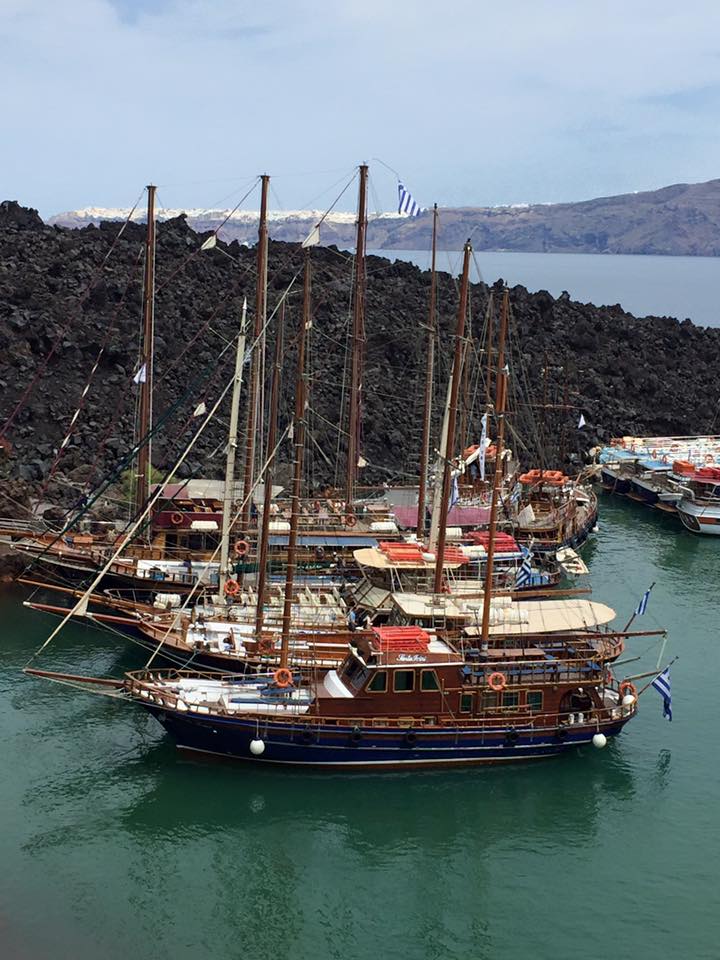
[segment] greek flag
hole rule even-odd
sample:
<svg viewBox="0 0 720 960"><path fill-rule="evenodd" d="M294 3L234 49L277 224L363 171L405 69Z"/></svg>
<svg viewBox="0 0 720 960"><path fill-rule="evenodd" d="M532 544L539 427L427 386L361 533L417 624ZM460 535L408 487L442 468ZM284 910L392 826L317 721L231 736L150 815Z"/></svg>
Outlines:
<svg viewBox="0 0 720 960"><path fill-rule="evenodd" d="M662 673L660 673L652 683L652 687L663 697L663 716L668 718L669 721L672 721L671 684L669 670L668 666Z"/></svg>
<svg viewBox="0 0 720 960"><path fill-rule="evenodd" d="M636 616L644 615L647 609L650 593L650 589L645 591L645 592L635 611Z"/></svg>
<svg viewBox="0 0 720 960"><path fill-rule="evenodd" d="M482 426L480 444L480 452L478 460L481 481L485 481L485 465L487 442L487 427L488 417L487 413L482 416Z"/></svg>
<svg viewBox="0 0 720 960"><path fill-rule="evenodd" d="M399 196L398 207L398 214L405 214L412 217L418 215L422 212L421 208L401 182L398 182L398 192Z"/></svg>
<svg viewBox="0 0 720 960"><path fill-rule="evenodd" d="M449 501L449 510L451 510L460 499L459 492L458 481L457 476L453 476L451 489Z"/></svg>
<svg viewBox="0 0 720 960"><path fill-rule="evenodd" d="M531 582L532 576L532 569L531 552L525 547L521 546L521 550L523 555L523 560L516 574L516 587L522 587L526 586Z"/></svg>

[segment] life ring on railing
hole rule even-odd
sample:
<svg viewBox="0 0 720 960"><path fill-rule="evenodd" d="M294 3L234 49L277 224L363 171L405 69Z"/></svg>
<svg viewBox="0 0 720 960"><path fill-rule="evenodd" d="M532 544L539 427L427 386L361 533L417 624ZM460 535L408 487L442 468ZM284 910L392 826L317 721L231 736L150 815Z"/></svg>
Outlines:
<svg viewBox="0 0 720 960"><path fill-rule="evenodd" d="M273 676L273 680L278 687L285 688L292 685L293 681L292 673L288 668L282 667L275 671Z"/></svg>
<svg viewBox="0 0 720 960"><path fill-rule="evenodd" d="M355 515L351 513L347 513L344 518L344 522L346 526L350 527L354 527L357 523L357 519Z"/></svg>
<svg viewBox="0 0 720 960"><path fill-rule="evenodd" d="M633 683L626 680L621 683L619 687L620 696L624 698L626 695L630 695L637 699L638 694L637 689Z"/></svg>
<svg viewBox="0 0 720 960"><path fill-rule="evenodd" d="M496 671L489 675L487 682L489 688L495 692L500 692L504 690L507 684L506 678L504 674L498 671Z"/></svg>
<svg viewBox="0 0 720 960"><path fill-rule="evenodd" d="M182 524L184 519L182 514L179 512L173 512L170 517L170 521L174 526L178 526Z"/></svg>
<svg viewBox="0 0 720 960"><path fill-rule="evenodd" d="M249 543L245 540L239 540L235 542L233 548L235 555L239 557L245 556L249 552L250 547Z"/></svg>
<svg viewBox="0 0 720 960"><path fill-rule="evenodd" d="M233 596L237 595L240 589L240 585L238 581L233 579L230 579L225 582L224 591L227 596Z"/></svg>
<svg viewBox="0 0 720 960"><path fill-rule="evenodd" d="M704 459L705 464L710 464L714 463L714 458L711 454L707 454Z"/></svg>

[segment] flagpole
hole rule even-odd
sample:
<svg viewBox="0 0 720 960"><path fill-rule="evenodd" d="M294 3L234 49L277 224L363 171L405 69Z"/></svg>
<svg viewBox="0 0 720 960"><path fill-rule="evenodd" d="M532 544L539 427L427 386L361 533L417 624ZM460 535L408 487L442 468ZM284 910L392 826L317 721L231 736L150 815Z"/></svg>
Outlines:
<svg viewBox="0 0 720 960"><path fill-rule="evenodd" d="M349 412L345 499L346 503L345 511L346 517L352 514L356 480L357 476L361 418L362 370L362 355L365 336L365 258L367 219L367 187L368 165L363 163L359 168L358 218L356 228L355 273L354 279L351 366L351 383L349 399Z"/></svg>
<svg viewBox="0 0 720 960"><path fill-rule="evenodd" d="M140 401L138 433L139 452L137 481L135 487L135 515L140 514L150 495L151 473L151 442L153 371L154 308L155 294L154 286L155 274L155 205L156 185L147 185L147 214L143 294L143 342L141 364L139 369Z"/></svg>
<svg viewBox="0 0 720 960"><path fill-rule="evenodd" d="M638 698L646 690L651 686L655 679L667 670L679 659L679 654L671 660L663 670L657 670L636 676L628 679L643 679L641 678L652 676L654 680L651 680L640 689L637 694Z"/></svg>
<svg viewBox="0 0 720 960"><path fill-rule="evenodd" d="M623 632L627 631L634 621L637 615L637 607L624 629ZM647 590L647 594L649 595L655 585L654 581Z"/></svg>

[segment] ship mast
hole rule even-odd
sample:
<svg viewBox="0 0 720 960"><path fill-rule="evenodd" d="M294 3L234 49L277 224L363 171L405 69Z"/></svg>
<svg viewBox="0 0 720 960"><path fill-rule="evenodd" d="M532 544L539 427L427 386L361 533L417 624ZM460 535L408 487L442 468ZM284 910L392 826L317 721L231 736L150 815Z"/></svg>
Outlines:
<svg viewBox="0 0 720 960"><path fill-rule="evenodd" d="M240 398L243 378L243 366L246 344L247 314L247 300L244 298L242 310L236 357L226 458L225 481L224 486L219 579L219 594L224 595L225 584L231 572L229 568L229 542L234 490L234 473L236 456Z"/></svg>
<svg viewBox="0 0 720 960"><path fill-rule="evenodd" d="M359 190L354 283L351 370L351 382L349 404L346 487L345 491L346 513L351 514L358 466L361 415L360 417L361 398L362 352L365 335L364 326L365 298L365 258L367 215L367 188L368 166L364 164L359 167Z"/></svg>
<svg viewBox="0 0 720 960"><path fill-rule="evenodd" d="M508 373L505 362L505 350L509 313L509 293L505 288L502 302L496 374L496 391L495 406L497 426L495 470L491 498L491 506L486 564L486 572L483 601L483 611L481 633L481 650L487 650L490 622L490 607L492 596L493 567L495 547L498 503L500 498L503 475L502 459L505 429L505 411Z"/></svg>
<svg viewBox="0 0 720 960"><path fill-rule="evenodd" d="M258 233L256 293L251 366L251 376L247 410L245 455L243 485L243 504L240 517L240 527L244 534L248 534L254 470L256 422L257 421L260 380L260 370L262 363L259 348L260 339L265 327L267 283L267 248L268 244L267 215L269 175L261 175L261 201Z"/></svg>
<svg viewBox="0 0 720 960"><path fill-rule="evenodd" d="M279 400L282 360L284 319L284 303L283 301L276 337L270 404L270 417L268 429L267 458L267 465L264 476L264 492L260 544L258 554L258 570L256 616L256 638L260 640L264 617L264 600L267 577L267 566L269 531L273 482L275 470L275 449L277 441L277 435Z"/></svg>
<svg viewBox="0 0 720 960"><path fill-rule="evenodd" d="M155 245L156 241L155 208L156 185L147 185L147 215L143 293L143 342L141 364L138 374L140 389L139 418L139 441L138 469L135 487L135 514L139 515L150 496L150 489L152 478L152 447L150 434L152 426L153 355L154 333L155 279Z"/></svg>
<svg viewBox="0 0 720 960"><path fill-rule="evenodd" d="M418 539L422 540L425 532L425 519L428 463L429 455L434 359L436 328L436 249L438 214L437 202L433 208L430 299L426 355L426 362L423 416L423 425L420 458L417 523L416 531Z"/></svg>
<svg viewBox="0 0 720 960"><path fill-rule="evenodd" d="M293 460L293 476L291 494L291 517L288 544L287 565L282 622L280 667L287 669L291 623L294 580L296 568L297 543L300 518L302 476L304 455L306 416L306 387L305 364L306 341L311 324L311 270L310 251L306 248L303 294L303 305L299 335L293 428L294 455Z"/></svg>
<svg viewBox="0 0 720 960"><path fill-rule="evenodd" d="M451 485L452 461L454 453L458 397L462 369L465 323L468 303L469 271L472 248L468 240L464 247L464 255L459 307L457 320L455 350L447 413L445 445L442 452L443 462L443 478L439 509L440 513L437 540L434 585L434 593L440 593L442 588L444 556Z"/></svg>

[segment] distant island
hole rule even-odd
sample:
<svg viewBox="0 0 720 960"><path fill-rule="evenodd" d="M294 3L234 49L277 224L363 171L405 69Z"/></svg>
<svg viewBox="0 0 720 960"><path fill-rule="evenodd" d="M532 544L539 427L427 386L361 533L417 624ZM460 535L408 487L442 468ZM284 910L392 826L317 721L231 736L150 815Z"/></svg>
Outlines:
<svg viewBox="0 0 720 960"><path fill-rule="evenodd" d="M678 184L655 190L569 203L515 205L495 207L442 208L439 247L457 251L469 236L476 250L523 252L707 256L720 256L720 178L698 184ZM429 249L432 216L428 210L413 218L387 214L369 218L368 247L375 250L420 250ZM274 211L269 222L272 239L293 242L301 241L324 213L320 211ZM129 211L94 207L55 215L48 223L69 227L80 227L108 220L124 220ZM354 243L354 214L333 212L323 222L321 230L322 244L349 247ZM257 212L240 210L233 213L219 232L223 240L253 243L257 232ZM214 230L228 217L229 210L166 210L167 219L186 213L188 225L198 232Z"/></svg>

